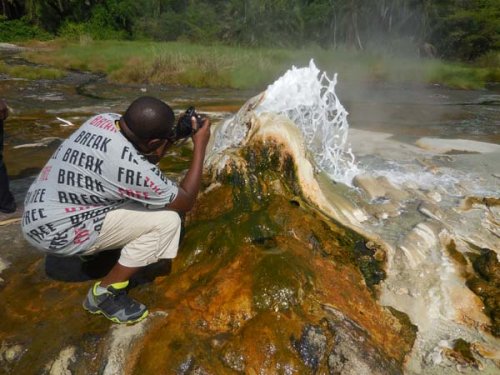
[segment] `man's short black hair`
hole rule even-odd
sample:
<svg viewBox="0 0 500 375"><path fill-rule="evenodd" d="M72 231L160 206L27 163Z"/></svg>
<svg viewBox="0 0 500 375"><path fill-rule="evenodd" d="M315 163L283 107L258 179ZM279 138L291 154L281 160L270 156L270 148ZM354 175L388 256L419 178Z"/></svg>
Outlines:
<svg viewBox="0 0 500 375"><path fill-rule="evenodd" d="M123 119L129 129L133 132L135 136L143 140L160 139L164 139L169 138L173 135L174 131L173 127L175 119L173 111L169 105L156 98L148 96L143 96L133 101L128 108L123 116Z"/></svg>

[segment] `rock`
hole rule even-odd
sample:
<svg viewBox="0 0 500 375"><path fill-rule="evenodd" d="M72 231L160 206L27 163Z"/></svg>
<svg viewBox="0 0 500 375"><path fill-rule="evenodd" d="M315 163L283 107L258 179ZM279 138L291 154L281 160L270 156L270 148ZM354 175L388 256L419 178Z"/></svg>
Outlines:
<svg viewBox="0 0 500 375"><path fill-rule="evenodd" d="M25 48L14 44L8 43L0 43L0 50L15 51L21 51L27 49Z"/></svg>
<svg viewBox="0 0 500 375"><path fill-rule="evenodd" d="M72 371L69 369L70 365L76 361L75 354L77 349L73 346L65 348L60 352L58 357L53 361L46 366L46 369L49 375L72 375Z"/></svg>
<svg viewBox="0 0 500 375"><path fill-rule="evenodd" d="M396 292L396 294L401 295L407 295L409 294L409 290L406 288L399 288Z"/></svg>
<svg viewBox="0 0 500 375"><path fill-rule="evenodd" d="M343 343L343 352L355 350L349 345L360 347L358 353L363 353L366 341L380 349L369 366L375 370L380 362L384 369L391 357L396 359L390 371L381 373L398 373L405 355L411 348L412 338L401 335L401 324L395 325L391 313L383 309L367 286L360 265L354 260L352 247L356 240L363 244L368 240L355 237L345 240L348 229L334 226L326 221L319 221L312 216L307 205L298 207L289 201L295 197L293 193L283 197L272 194L263 209L256 207L249 211L241 205L241 199L246 199L240 192L246 187L237 186L225 193L233 197L234 207L220 215L205 219L192 216L181 254L175 259L173 275L157 284L158 300L170 305L168 321L149 331L142 340L148 343L141 348L134 371L138 373L176 372L190 355L194 360L191 370L197 366L215 374L244 369L244 373L286 373L309 374L317 367L317 373L329 373L328 360L334 344L331 331L320 323L325 315L317 302L334 305L360 327L359 332L370 332ZM227 200L215 189L202 196L197 204L203 205ZM205 249L193 263L193 255L201 245ZM202 329L196 324L201 318L208 323ZM279 252L266 249L268 242Z"/></svg>
<svg viewBox="0 0 500 375"><path fill-rule="evenodd" d="M244 372L245 370L245 358L243 354L239 353L236 352L232 350L228 350L223 354L222 359L225 364L230 368L236 371L240 372Z"/></svg>
<svg viewBox="0 0 500 375"><path fill-rule="evenodd" d="M0 259L0 274L6 269L8 268L9 264L9 263L1 258Z"/></svg>
<svg viewBox="0 0 500 375"><path fill-rule="evenodd" d="M469 210L483 206L488 208L499 207L500 205L500 198L494 197L483 197L469 196L465 198L460 202L460 210L465 211Z"/></svg>
<svg viewBox="0 0 500 375"><path fill-rule="evenodd" d="M476 359L471 351L471 344L466 341L462 339L456 339L452 344L452 348L443 348L443 354L446 358L462 367L473 367L477 369L481 366L481 363Z"/></svg>
<svg viewBox="0 0 500 375"><path fill-rule="evenodd" d="M435 202L438 203L442 201L442 196L439 192L435 191L431 191L427 193L426 196L431 199Z"/></svg>
<svg viewBox="0 0 500 375"><path fill-rule="evenodd" d="M473 352L478 355L486 359L492 360L496 365L499 369L500 367L500 349L497 347L492 347L484 343L477 342L473 342L470 347Z"/></svg>
<svg viewBox="0 0 500 375"><path fill-rule="evenodd" d="M434 204L431 202L422 202L418 207L418 211L424 215L430 218L440 221L442 220L442 213L438 206Z"/></svg>
<svg viewBox="0 0 500 375"><path fill-rule="evenodd" d="M467 140L459 139L450 139L432 138L424 137L416 141L416 145L424 149L439 153L461 152L476 153L487 153L500 152L500 145L490 143Z"/></svg>
<svg viewBox="0 0 500 375"><path fill-rule="evenodd" d="M155 317L161 317L167 314L163 312L159 311L151 315L146 319L132 326L122 325L116 325L111 328L111 332L106 364L102 372L103 375L111 375L124 373L126 367L129 363L128 354L136 343L145 333L148 326Z"/></svg>
<svg viewBox="0 0 500 375"><path fill-rule="evenodd" d="M380 247L373 241L367 241L365 245L366 247L367 248L371 250L376 250Z"/></svg>
<svg viewBox="0 0 500 375"><path fill-rule="evenodd" d="M332 314L328 319L328 327L334 338L332 344L333 348L328 355L328 369L330 374L354 375L365 374L381 375L394 374L403 374L393 359L385 358L376 346L373 345L372 339L368 333L361 327L341 313L330 307L324 309Z"/></svg>
<svg viewBox="0 0 500 375"><path fill-rule="evenodd" d="M306 325L299 340L292 340L292 344L299 354L304 364L315 372L317 369L320 362L324 356L327 344L327 339L321 327L309 325Z"/></svg>
<svg viewBox="0 0 500 375"><path fill-rule="evenodd" d="M29 148L38 147L56 147L62 143L63 139L58 137L45 137L34 143L23 144L14 146L13 149Z"/></svg>
<svg viewBox="0 0 500 375"><path fill-rule="evenodd" d="M384 250L380 248L376 250L373 257L374 257L375 260L379 262L384 262L386 259L386 254Z"/></svg>
<svg viewBox="0 0 500 375"><path fill-rule="evenodd" d="M20 359L24 351L24 347L22 345L18 344L9 345L5 342L2 342L2 344L0 348L0 362L4 361L8 364L12 364L16 360Z"/></svg>
<svg viewBox="0 0 500 375"><path fill-rule="evenodd" d="M371 200L379 198L383 198L386 197L386 190L380 185L375 177L364 175L357 175L353 180L353 185L359 188L365 192Z"/></svg>
<svg viewBox="0 0 500 375"><path fill-rule="evenodd" d="M421 265L425 263L426 258L431 257L434 250L438 244L438 234L442 227L436 223L423 222L418 224L400 241L399 246L405 256L405 261L408 267L412 269L416 269Z"/></svg>
<svg viewBox="0 0 500 375"><path fill-rule="evenodd" d="M391 183L386 177L382 176L375 177L368 175L357 175L353 180L353 185L361 189L368 195L369 199L373 200L385 198L397 202L404 200L409 198L409 194L405 191L400 189Z"/></svg>
<svg viewBox="0 0 500 375"><path fill-rule="evenodd" d="M0 214L0 227L9 225L13 224L17 224L20 223L21 219L22 218L16 217L18 213L17 210L15 213L9 214Z"/></svg>

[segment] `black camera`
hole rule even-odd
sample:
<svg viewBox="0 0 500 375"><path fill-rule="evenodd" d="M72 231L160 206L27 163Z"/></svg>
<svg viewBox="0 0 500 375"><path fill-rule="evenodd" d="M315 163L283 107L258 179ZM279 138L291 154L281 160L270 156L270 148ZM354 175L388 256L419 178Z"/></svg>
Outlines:
<svg viewBox="0 0 500 375"><path fill-rule="evenodd" d="M176 138L177 140L185 138L191 136L199 129L203 126L204 117L195 112L195 108L191 105L179 119L176 128ZM196 118L197 128L193 129L191 121L192 116Z"/></svg>

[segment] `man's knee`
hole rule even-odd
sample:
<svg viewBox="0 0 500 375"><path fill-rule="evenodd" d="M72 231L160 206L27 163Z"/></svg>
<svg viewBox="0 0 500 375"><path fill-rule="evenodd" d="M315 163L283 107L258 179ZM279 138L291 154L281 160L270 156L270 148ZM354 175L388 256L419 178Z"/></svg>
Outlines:
<svg viewBox="0 0 500 375"><path fill-rule="evenodd" d="M170 232L179 230L181 226L182 221L178 213L174 211L165 211L161 216L156 224L157 229L162 232Z"/></svg>

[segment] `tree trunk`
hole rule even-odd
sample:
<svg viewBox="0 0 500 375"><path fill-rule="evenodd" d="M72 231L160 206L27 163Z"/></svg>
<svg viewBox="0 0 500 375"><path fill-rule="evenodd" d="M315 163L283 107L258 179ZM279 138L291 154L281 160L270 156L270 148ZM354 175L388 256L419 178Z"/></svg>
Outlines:
<svg viewBox="0 0 500 375"><path fill-rule="evenodd" d="M356 10L354 10L352 14L352 25L355 38L357 43L360 50L363 50L363 45L362 45L359 33L358 23L357 21L358 15Z"/></svg>

